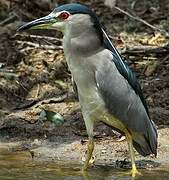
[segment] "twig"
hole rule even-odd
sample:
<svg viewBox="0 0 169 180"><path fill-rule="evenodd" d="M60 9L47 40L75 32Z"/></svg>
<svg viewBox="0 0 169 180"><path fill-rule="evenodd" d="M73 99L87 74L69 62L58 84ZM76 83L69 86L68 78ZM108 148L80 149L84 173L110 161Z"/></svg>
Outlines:
<svg viewBox="0 0 169 180"><path fill-rule="evenodd" d="M17 36L23 37L36 39L40 39L45 40L43 39L48 40L62 42L62 39L59 38L46 36L34 35L20 34L17 33L14 37L15 38Z"/></svg>
<svg viewBox="0 0 169 180"><path fill-rule="evenodd" d="M25 44L29 46L33 46L35 48L44 49L59 50L64 48L62 46L58 46L54 45L56 46L52 45L39 45L39 44L27 41L23 41L17 40L16 42L19 44Z"/></svg>
<svg viewBox="0 0 169 180"><path fill-rule="evenodd" d="M5 76L17 78L20 76L16 74L11 72L5 71L0 70L0 76L5 77Z"/></svg>
<svg viewBox="0 0 169 180"><path fill-rule="evenodd" d="M28 52L30 50L34 49L34 47L28 47L21 49L20 52L23 53Z"/></svg>
<svg viewBox="0 0 169 180"><path fill-rule="evenodd" d="M22 87L26 92L30 92L29 91L22 83L17 80L16 79L16 83Z"/></svg>
<svg viewBox="0 0 169 180"><path fill-rule="evenodd" d="M129 12L125 11L122 9L116 6L114 8L121 12L122 13L133 19L143 23L144 24L151 28L160 32L166 36L167 37L169 37L169 33L163 29L156 27L152 25L146 21L135 15L130 14Z"/></svg>
<svg viewBox="0 0 169 180"><path fill-rule="evenodd" d="M169 44L166 44L166 45L158 47L146 46L138 46L133 48L127 47L126 47L124 51L120 52L123 54L144 54L155 53L159 54L157 53L168 53L169 49Z"/></svg>
<svg viewBox="0 0 169 180"><path fill-rule="evenodd" d="M158 63L157 69L166 61L169 59L169 55L168 55L166 56L165 57L165 58L159 62Z"/></svg>
<svg viewBox="0 0 169 180"><path fill-rule="evenodd" d="M2 26L12 21L16 21L14 20L18 17L14 14L11 15L11 16L0 22L0 26Z"/></svg>

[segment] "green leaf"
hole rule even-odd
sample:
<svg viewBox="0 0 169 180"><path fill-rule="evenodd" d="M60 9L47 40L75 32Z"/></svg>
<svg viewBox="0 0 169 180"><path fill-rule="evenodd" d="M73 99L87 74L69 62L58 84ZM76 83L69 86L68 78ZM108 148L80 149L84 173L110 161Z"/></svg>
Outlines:
<svg viewBox="0 0 169 180"><path fill-rule="evenodd" d="M40 117L43 121L44 120L50 121L56 125L61 125L64 123L64 119L63 116L58 113L51 111L46 110L42 110L41 114L40 112Z"/></svg>

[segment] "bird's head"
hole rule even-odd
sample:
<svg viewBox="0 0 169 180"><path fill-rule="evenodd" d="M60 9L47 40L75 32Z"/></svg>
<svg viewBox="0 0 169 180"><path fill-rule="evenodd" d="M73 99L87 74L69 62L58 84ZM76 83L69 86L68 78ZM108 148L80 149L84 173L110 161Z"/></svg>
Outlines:
<svg viewBox="0 0 169 180"><path fill-rule="evenodd" d="M94 27L99 35L100 36L102 36L102 31L101 26L98 19L97 15L91 10L86 6L81 4L75 3L70 3L72 4L68 4L57 7L48 15L44 17L40 18L25 24L18 29L18 31L20 31L30 29L50 29L62 31L64 34L65 28L66 30L67 25L74 25L74 29L77 29L84 25L84 29L86 24L86 26L93 26L95 26Z"/></svg>

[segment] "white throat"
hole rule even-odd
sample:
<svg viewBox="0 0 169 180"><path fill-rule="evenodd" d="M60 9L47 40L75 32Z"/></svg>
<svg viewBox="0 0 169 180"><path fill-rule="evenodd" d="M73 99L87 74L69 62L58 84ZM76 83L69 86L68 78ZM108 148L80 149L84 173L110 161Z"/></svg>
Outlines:
<svg viewBox="0 0 169 180"><path fill-rule="evenodd" d="M72 54L75 54L81 56L87 56L96 51L101 47L101 42L92 21L91 20L90 16L85 14L80 14L76 15L72 15L67 23L66 22L63 40L63 44L65 53L65 56Z"/></svg>

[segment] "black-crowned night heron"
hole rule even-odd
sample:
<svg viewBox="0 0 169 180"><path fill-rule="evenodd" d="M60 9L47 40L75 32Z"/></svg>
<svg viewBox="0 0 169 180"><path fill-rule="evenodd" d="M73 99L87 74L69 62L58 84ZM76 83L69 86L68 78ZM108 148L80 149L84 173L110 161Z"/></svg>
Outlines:
<svg viewBox="0 0 169 180"><path fill-rule="evenodd" d="M79 99L87 131L89 137L87 154L83 169L85 171L89 165L89 161L91 158L94 147L93 130L94 123L98 121L102 121L125 135L127 140L131 156L132 168L131 175L135 176L138 172L136 168L133 147L137 150L137 152L144 156L151 154L157 154L157 131L155 126L149 115L147 106L142 93L139 82L137 80L135 75L121 57L116 49L112 44L102 27L95 13L86 6L81 4L68 4L55 8L53 12L46 16L28 23L20 27L19 30L34 29L52 29L61 31L64 35L63 40L63 47L67 63L77 87Z"/></svg>

